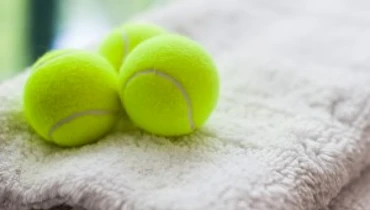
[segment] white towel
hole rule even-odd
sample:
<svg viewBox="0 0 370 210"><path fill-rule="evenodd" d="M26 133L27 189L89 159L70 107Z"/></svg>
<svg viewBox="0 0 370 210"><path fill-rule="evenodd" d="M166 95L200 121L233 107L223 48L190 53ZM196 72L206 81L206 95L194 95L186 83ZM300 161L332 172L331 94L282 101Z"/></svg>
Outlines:
<svg viewBox="0 0 370 210"><path fill-rule="evenodd" d="M327 209L331 200L370 163L370 142L368 137L370 122L370 68L368 52L370 48L370 15L366 9L369 1L337 0L286 0L278 1L256 0L190 0L177 3L142 15L136 18L154 22L199 41L213 56L219 68L222 85L220 99L216 110L203 128L191 135L179 138L157 137L131 127L113 132L95 144L73 149L64 149L45 143L28 126L22 114L21 95L27 72L0 85L0 209L13 210L48 209L58 206L81 208L89 210L224 210L265 209L284 210L289 209L306 210Z"/></svg>
<svg viewBox="0 0 370 210"><path fill-rule="evenodd" d="M335 199L333 199L330 205L330 210L366 210L370 209L370 169L367 169L359 178L355 180L349 185L345 187Z"/></svg>

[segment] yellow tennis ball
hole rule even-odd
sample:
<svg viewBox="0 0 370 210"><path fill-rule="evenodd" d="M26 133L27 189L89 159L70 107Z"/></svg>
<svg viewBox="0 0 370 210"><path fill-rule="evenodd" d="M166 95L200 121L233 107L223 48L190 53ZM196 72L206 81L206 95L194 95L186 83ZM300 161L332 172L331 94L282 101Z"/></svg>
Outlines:
<svg viewBox="0 0 370 210"><path fill-rule="evenodd" d="M146 41L133 50L126 60L120 71L119 78L119 92L125 109L128 115L137 126L153 134L168 136L178 136L188 134L203 125L215 107L219 93L219 79L215 64L210 56L200 45L193 41L184 37L176 35L162 35Z"/></svg>
<svg viewBox="0 0 370 210"><path fill-rule="evenodd" d="M39 135L48 141L53 142L62 146L77 146L93 142L107 133L115 124L118 118L118 114L121 106L117 92L117 79L115 71L111 65L103 58L99 55L79 50L59 50L47 54L39 59L35 64L25 85L23 99L24 112L29 123Z"/></svg>
<svg viewBox="0 0 370 210"><path fill-rule="evenodd" d="M121 28L112 31L103 41L101 45L99 50L100 54L106 58L114 67L118 72L122 65L124 60L131 51L142 42L148 39L161 34L165 33L164 29L154 25L146 23L132 23L123 25Z"/></svg>

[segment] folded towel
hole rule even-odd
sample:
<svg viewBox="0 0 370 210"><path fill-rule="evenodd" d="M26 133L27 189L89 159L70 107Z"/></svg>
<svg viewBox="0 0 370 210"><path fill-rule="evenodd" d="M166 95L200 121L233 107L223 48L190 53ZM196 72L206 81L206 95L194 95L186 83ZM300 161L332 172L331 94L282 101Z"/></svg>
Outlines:
<svg viewBox="0 0 370 210"><path fill-rule="evenodd" d="M331 201L330 208L327 209L334 210L368 210L370 207L370 169L367 169L359 178L355 180L350 184L342 189L339 195Z"/></svg>
<svg viewBox="0 0 370 210"><path fill-rule="evenodd" d="M46 143L29 128L23 117L21 99L23 85L27 77L27 72L0 85L0 209L19 210L58 208L62 209L111 210L125 209L130 210L189 210L286 209L309 210L328 208L329 203L347 183L359 176L361 171L370 163L370 142L368 137L370 122L370 76L367 51L370 46L369 13L364 8L368 1L336 0L321 1L287 0L280 1L254 0L191 0L178 3L135 17L157 23L173 31L187 35L203 44L216 59L222 82L220 101L214 113L205 126L191 135L178 138L169 138L154 136L130 127L118 129L94 144L72 149L64 149Z"/></svg>

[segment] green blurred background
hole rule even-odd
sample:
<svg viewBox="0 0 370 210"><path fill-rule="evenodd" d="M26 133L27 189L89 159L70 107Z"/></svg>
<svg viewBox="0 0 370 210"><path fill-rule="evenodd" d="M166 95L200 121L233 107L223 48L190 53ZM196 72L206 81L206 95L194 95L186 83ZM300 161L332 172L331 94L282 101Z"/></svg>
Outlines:
<svg viewBox="0 0 370 210"><path fill-rule="evenodd" d="M170 0L63 0L13 0L9 1L3 0L0 3L0 26L1 30L0 35L0 82L22 71L44 53L49 50L55 48L81 48L93 42L98 40L113 28L122 24L134 14L150 8L157 7L162 5Z"/></svg>

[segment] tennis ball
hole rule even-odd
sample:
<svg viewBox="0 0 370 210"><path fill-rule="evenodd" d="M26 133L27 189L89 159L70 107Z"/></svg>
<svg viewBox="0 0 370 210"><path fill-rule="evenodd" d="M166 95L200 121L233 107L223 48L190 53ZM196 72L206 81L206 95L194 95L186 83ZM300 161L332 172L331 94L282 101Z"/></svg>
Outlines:
<svg viewBox="0 0 370 210"><path fill-rule="evenodd" d="M187 38L177 35L162 35L146 41L133 50L126 60L120 71L119 78L119 91L123 105L130 119L140 128L154 134L166 136L179 136L188 134L203 125L215 107L219 93L219 79L215 64L210 56L199 44Z"/></svg>
<svg viewBox="0 0 370 210"><path fill-rule="evenodd" d="M145 23L129 23L131 24L126 24L122 26L122 27L112 31L103 41L101 45L99 50L100 54L108 60L114 67L118 72L122 65L124 60L131 51L142 42L148 39L161 34L165 33L164 29L157 26Z"/></svg>
<svg viewBox="0 0 370 210"><path fill-rule="evenodd" d="M35 64L25 84L23 96L23 100L24 112L27 120L33 129L46 140L62 146L77 146L93 142L108 132L115 124L118 118L119 111L121 106L117 92L117 77L114 69L106 60L99 55L79 50L59 50L47 54L39 59Z"/></svg>
<svg viewBox="0 0 370 210"><path fill-rule="evenodd" d="M39 68L37 67L43 65L43 63L48 62L49 62L49 60L53 59L53 58L61 56L61 55L70 53L74 50L67 49L65 50L55 50L47 52L38 59L36 61L32 66L31 72Z"/></svg>

